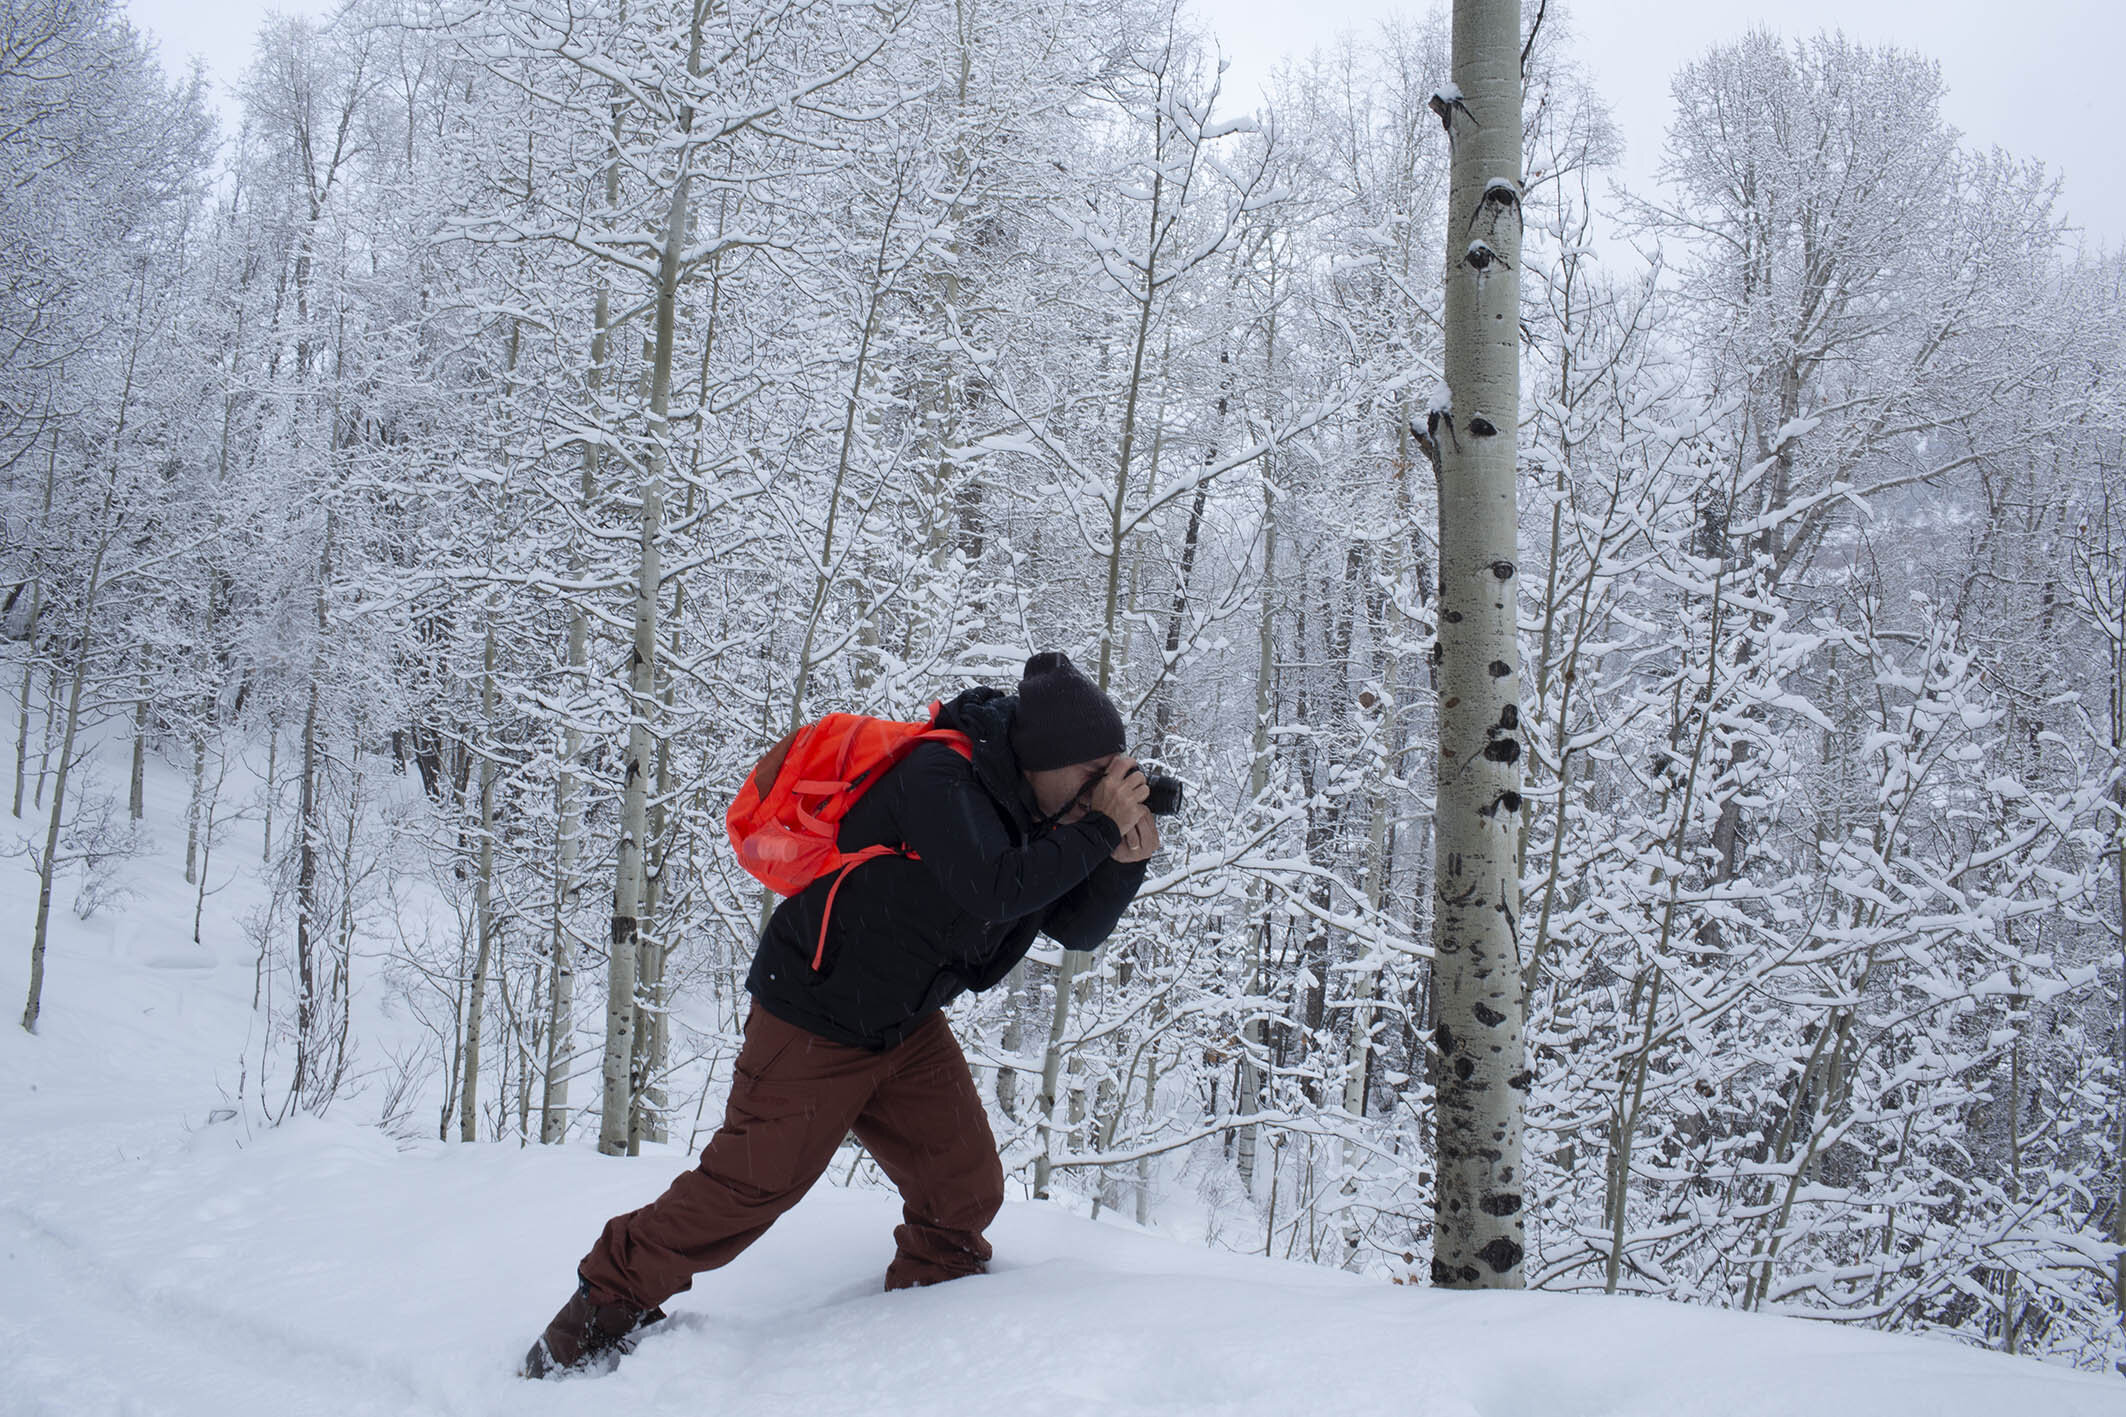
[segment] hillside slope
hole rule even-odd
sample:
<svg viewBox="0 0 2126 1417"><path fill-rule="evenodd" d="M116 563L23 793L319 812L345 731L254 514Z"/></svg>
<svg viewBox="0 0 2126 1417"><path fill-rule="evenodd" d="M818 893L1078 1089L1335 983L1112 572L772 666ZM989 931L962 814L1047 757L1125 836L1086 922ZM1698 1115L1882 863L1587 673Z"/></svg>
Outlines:
<svg viewBox="0 0 2126 1417"><path fill-rule="evenodd" d="M1196 1248L1033 1203L1011 1203L993 1230L998 1258L992 1274L917 1293L879 1293L897 1207L891 1195L823 1186L748 1254L670 1305L674 1317L611 1377L533 1386L513 1377L515 1360L571 1286L572 1266L608 1215L649 1200L690 1157L676 1149L623 1161L590 1149L406 1143L339 1117L268 1128L219 1112L247 1050L253 963L239 944L190 944L190 900L171 860L138 862L134 900L83 922L58 912L40 1035L0 1028L0 1178L0 1412L56 1414L518 1414L1001 1414L1394 1413L1401 1417L1667 1417L1790 1413L1818 1417L2126 1417L2126 1383L1937 1342L1647 1302L1530 1294L1449 1294ZM0 876L0 991L22 998L33 878L17 865ZM239 889L215 898L214 940L235 942Z"/></svg>

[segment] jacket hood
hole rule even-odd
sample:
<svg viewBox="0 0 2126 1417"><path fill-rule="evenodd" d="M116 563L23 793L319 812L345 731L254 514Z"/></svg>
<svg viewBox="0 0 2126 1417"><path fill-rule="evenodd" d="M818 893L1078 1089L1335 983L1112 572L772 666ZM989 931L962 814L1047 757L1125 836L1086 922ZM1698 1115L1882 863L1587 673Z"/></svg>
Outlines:
<svg viewBox="0 0 2126 1417"><path fill-rule="evenodd" d="M990 686L974 686L941 705L934 725L966 734L974 749L972 764L981 781L999 803L1006 806L1024 832L1038 816L1031 791L1020 771L1017 758L1010 744L1010 731L1017 709L1017 697Z"/></svg>
<svg viewBox="0 0 2126 1417"><path fill-rule="evenodd" d="M977 684L941 704L937 719L937 726L962 732L978 742L993 742L1009 753L1008 730L1016 709L1016 697L990 686Z"/></svg>

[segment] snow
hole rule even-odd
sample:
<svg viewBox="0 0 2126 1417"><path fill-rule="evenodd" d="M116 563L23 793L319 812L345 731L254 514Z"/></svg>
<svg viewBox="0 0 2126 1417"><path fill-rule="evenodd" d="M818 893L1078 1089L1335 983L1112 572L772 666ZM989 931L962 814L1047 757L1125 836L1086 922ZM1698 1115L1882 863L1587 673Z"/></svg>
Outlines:
<svg viewBox="0 0 2126 1417"><path fill-rule="evenodd" d="M2126 1383L1935 1341L1644 1301L1550 1294L1452 1294L1202 1248L1035 1202L1012 1201L994 1227L993 1273L922 1292L880 1293L898 1206L889 1194L824 1184L740 1260L666 1306L672 1314L612 1376L530 1385L512 1374L522 1351L572 1286L571 1268L609 1215L648 1201L690 1157L677 1147L632 1159L601 1158L586 1144L553 1147L402 1141L362 1122L362 1103L272 1129L227 1109L251 1025L252 961L237 924L248 881L210 899L206 946L189 942L190 893L167 849L132 866L135 900L79 922L58 898L40 1034L0 1028L0 1216L9 1276L0 1291L0 1412L11 1414L626 1414L806 1414L1335 1414L1410 1417L1772 1417L2126 1416ZM0 984L22 998L34 878L17 864L0 877L0 913L14 923ZM216 860L257 862L255 824L247 823ZM174 789L158 768L149 813L169 823Z"/></svg>

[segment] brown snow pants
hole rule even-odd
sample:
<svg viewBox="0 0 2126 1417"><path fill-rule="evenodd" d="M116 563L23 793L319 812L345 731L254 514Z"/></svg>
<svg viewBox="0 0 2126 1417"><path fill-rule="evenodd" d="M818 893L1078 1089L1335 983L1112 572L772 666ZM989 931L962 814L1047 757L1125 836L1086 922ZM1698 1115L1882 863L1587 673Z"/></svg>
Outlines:
<svg viewBox="0 0 2126 1417"><path fill-rule="evenodd" d="M851 1130L903 1195L905 1221L895 1229L897 1252L885 1274L886 1289L933 1283L983 1271L992 1251L982 1232L1003 1204L1003 1176L996 1146L969 1068L941 1013L935 1013L900 1044L881 1053L831 1042L777 1018L755 1003L750 1011L722 1126L704 1149L699 1166L678 1176L662 1196L645 1207L612 1219L578 1269L596 1296L649 1308L690 1287L694 1275L729 1263L802 1198L824 1171Z"/></svg>

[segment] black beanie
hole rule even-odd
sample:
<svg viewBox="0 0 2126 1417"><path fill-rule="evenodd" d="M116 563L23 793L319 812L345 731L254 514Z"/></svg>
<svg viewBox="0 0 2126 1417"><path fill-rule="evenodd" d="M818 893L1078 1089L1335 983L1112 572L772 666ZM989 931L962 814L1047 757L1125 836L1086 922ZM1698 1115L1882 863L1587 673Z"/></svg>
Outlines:
<svg viewBox="0 0 2126 1417"><path fill-rule="evenodd" d="M1037 653L1027 660L1018 690L1017 709L1010 732L1010 744L1023 770L1038 771L1063 767L1122 752L1126 743L1123 719L1109 698L1059 651Z"/></svg>

